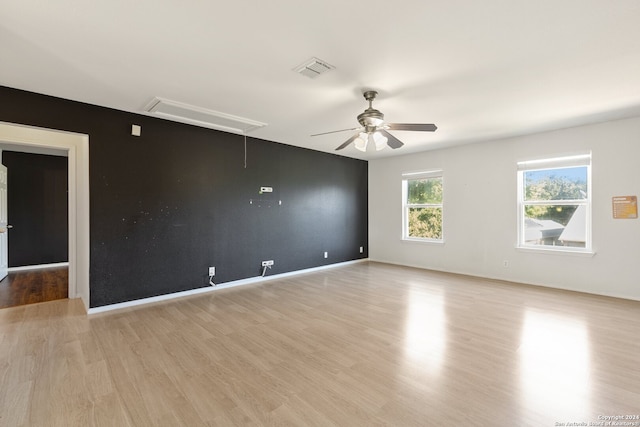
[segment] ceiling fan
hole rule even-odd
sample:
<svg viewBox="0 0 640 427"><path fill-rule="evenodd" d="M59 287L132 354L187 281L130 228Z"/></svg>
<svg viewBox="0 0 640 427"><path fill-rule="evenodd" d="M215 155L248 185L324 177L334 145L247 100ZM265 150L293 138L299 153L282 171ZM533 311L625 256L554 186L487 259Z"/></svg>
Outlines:
<svg viewBox="0 0 640 427"><path fill-rule="evenodd" d="M363 93L364 98L369 102L369 107L362 113L356 117L361 126L359 127L310 135L316 136L353 130L360 131L354 135L335 149L340 150L346 147L353 142L356 149L365 152L369 143L375 146L378 151L382 149L387 145L393 149L397 149L404 145L401 141L389 133L388 130L409 131L424 131L433 132L438 128L433 124L386 123L384 121L384 114L378 110L372 108L372 103L377 95L376 91L371 90Z"/></svg>

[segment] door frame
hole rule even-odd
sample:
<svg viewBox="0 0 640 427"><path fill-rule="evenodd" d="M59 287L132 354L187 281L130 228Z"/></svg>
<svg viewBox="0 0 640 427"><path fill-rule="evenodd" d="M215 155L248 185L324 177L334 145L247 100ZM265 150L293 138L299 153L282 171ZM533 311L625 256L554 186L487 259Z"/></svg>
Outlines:
<svg viewBox="0 0 640 427"><path fill-rule="evenodd" d="M66 151L68 159L68 187L69 255L69 298L81 298L87 311L90 307L89 263L90 259L89 197L89 135L21 125L4 122L0 122L0 143L22 147L37 148L53 150Z"/></svg>

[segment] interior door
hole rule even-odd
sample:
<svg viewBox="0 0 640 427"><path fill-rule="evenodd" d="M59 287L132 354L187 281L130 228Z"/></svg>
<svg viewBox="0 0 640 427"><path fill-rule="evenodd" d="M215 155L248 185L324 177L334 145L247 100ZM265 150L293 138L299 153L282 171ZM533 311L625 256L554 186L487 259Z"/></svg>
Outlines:
<svg viewBox="0 0 640 427"><path fill-rule="evenodd" d="M7 204L7 168L3 165L0 164L0 280L4 279L8 274L8 229L10 228L7 223L8 217L7 213L8 209Z"/></svg>

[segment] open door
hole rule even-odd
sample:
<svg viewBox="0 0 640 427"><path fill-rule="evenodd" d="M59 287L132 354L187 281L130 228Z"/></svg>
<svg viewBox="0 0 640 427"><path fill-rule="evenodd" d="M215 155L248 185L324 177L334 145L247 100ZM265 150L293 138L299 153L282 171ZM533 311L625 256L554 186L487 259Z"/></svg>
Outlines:
<svg viewBox="0 0 640 427"><path fill-rule="evenodd" d="M4 279L8 274L8 231L10 227L7 223L8 217L7 213L8 209L7 202L7 169L4 165L0 165L0 280Z"/></svg>

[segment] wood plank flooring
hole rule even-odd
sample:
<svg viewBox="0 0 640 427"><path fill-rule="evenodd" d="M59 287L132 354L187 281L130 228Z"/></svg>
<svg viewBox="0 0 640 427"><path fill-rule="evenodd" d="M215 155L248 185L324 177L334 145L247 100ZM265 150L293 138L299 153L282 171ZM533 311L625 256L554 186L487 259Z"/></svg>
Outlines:
<svg viewBox="0 0 640 427"><path fill-rule="evenodd" d="M89 316L85 315L80 300L63 300L0 310L0 425L15 426L442 426L558 426L562 423L597 422L601 416L640 415L640 302L629 301L375 263L358 264L144 306Z"/></svg>
<svg viewBox="0 0 640 427"><path fill-rule="evenodd" d="M44 302L68 298L68 267L53 267L51 268L45 268L12 272L4 279L0 283L0 308L10 307L29 304Z"/></svg>

